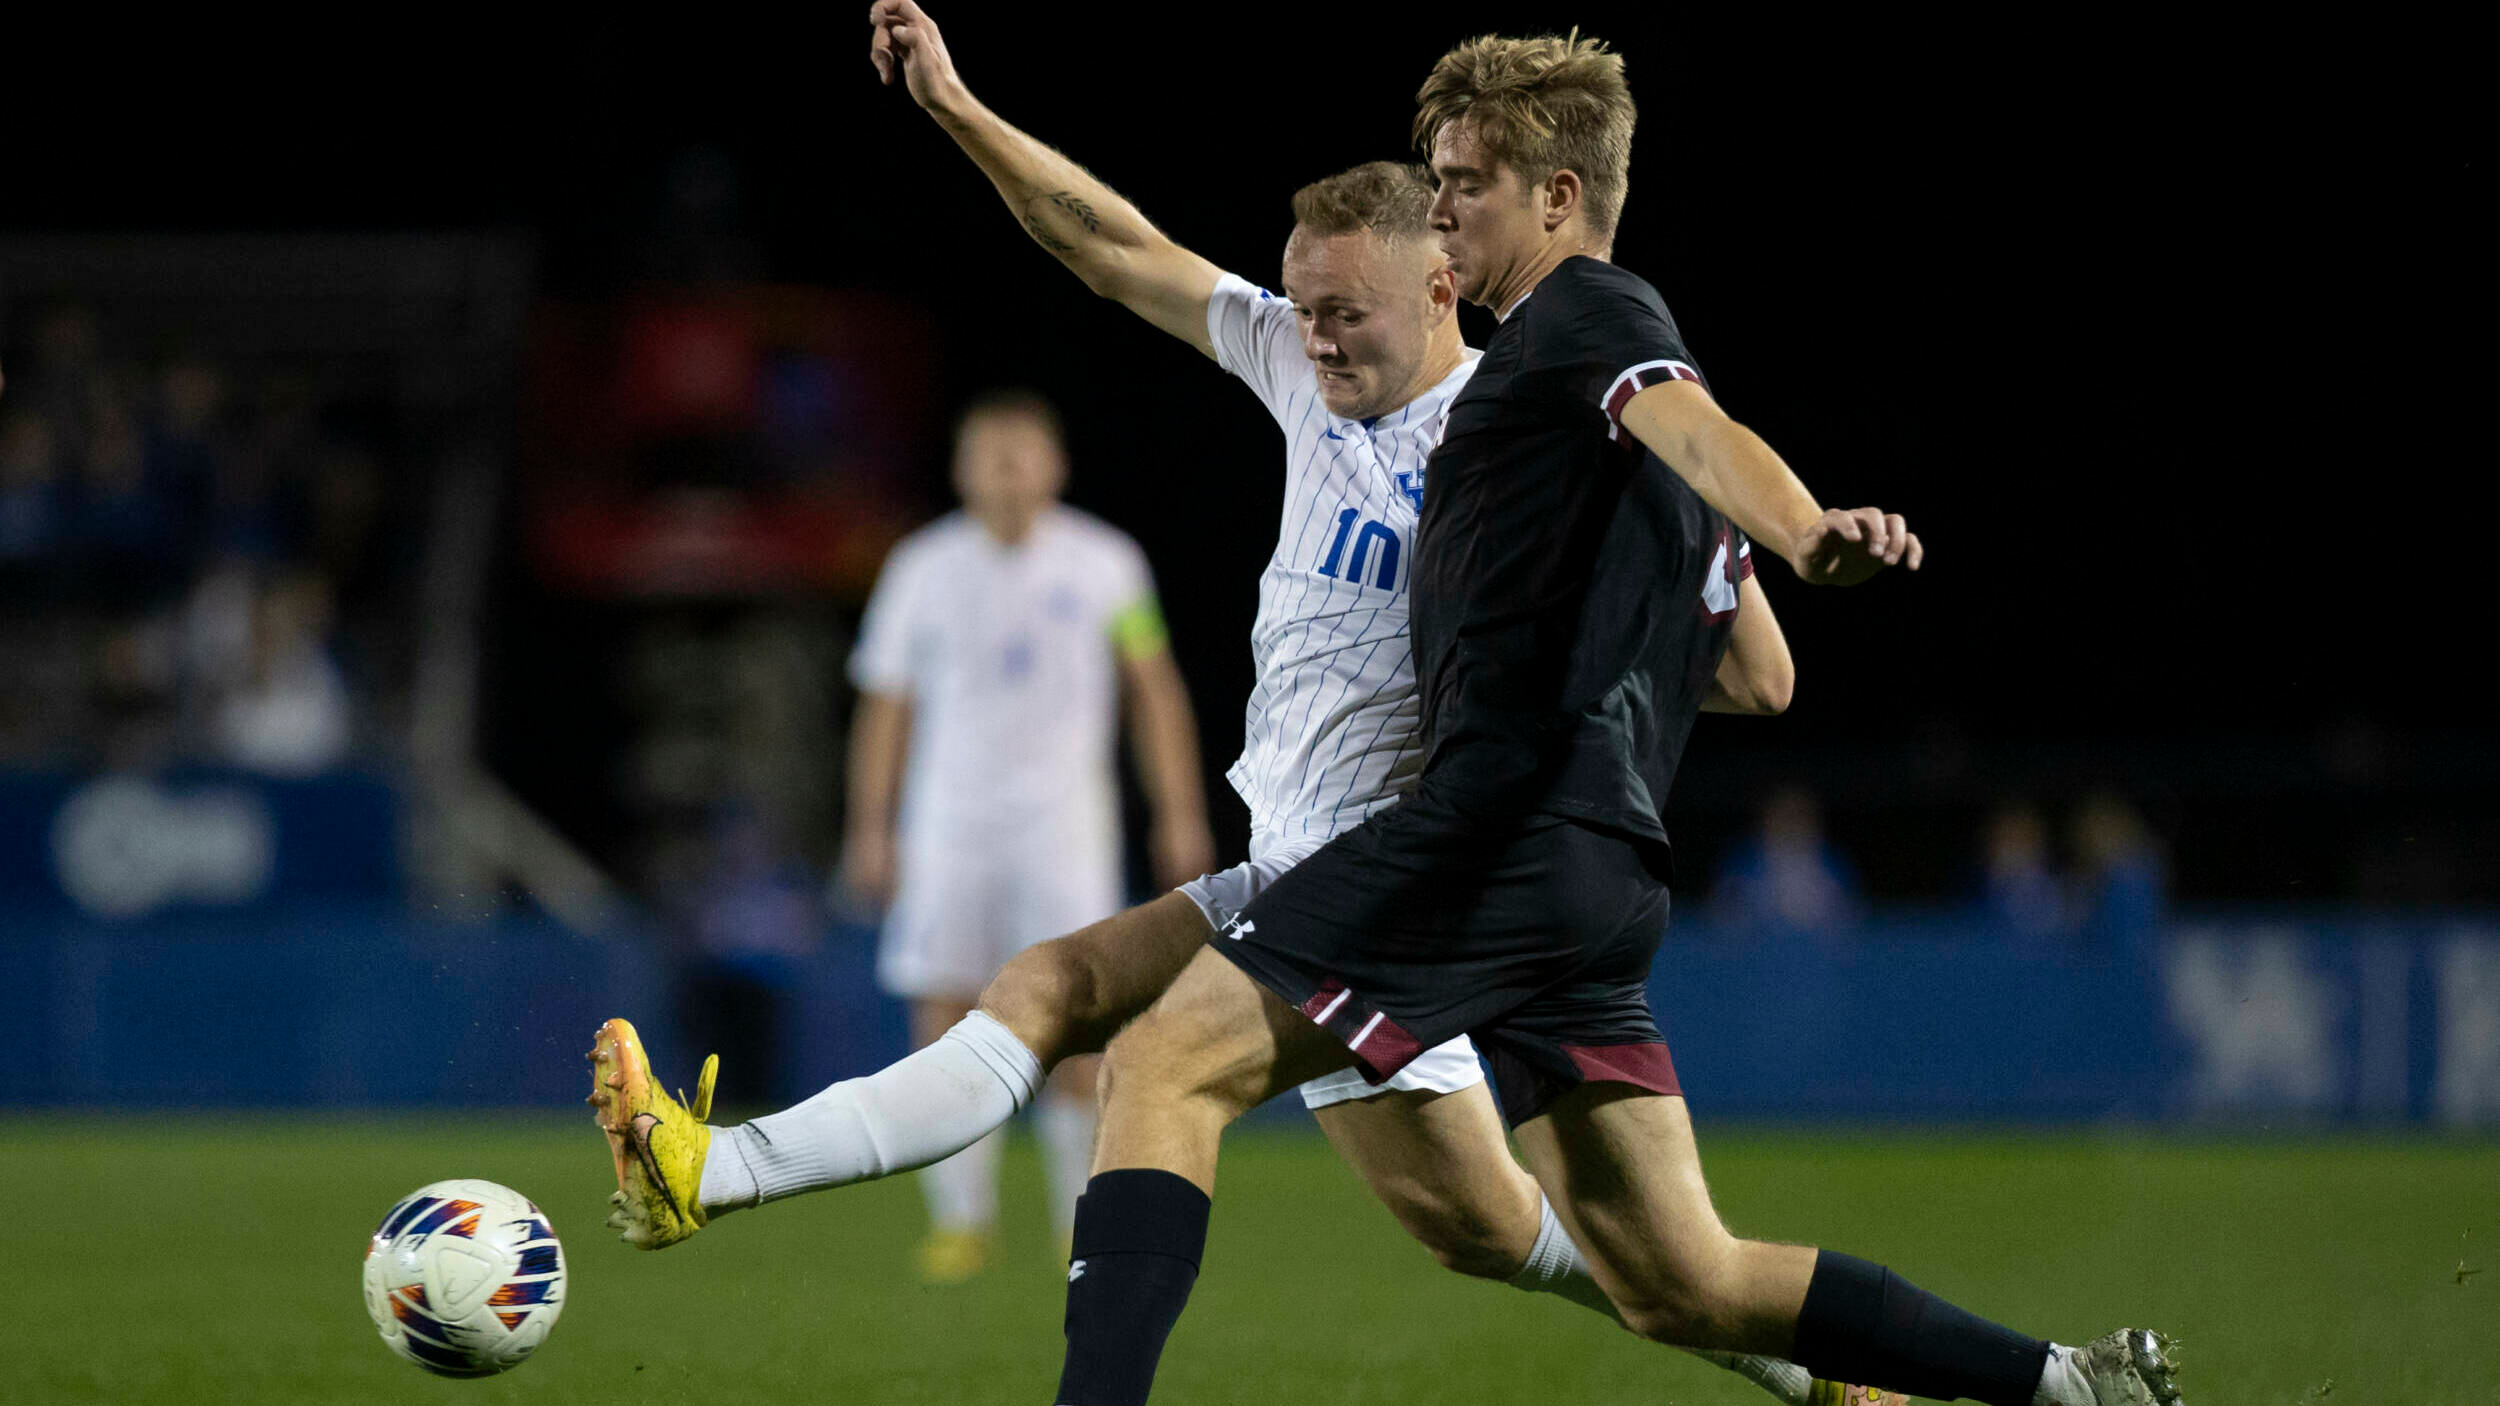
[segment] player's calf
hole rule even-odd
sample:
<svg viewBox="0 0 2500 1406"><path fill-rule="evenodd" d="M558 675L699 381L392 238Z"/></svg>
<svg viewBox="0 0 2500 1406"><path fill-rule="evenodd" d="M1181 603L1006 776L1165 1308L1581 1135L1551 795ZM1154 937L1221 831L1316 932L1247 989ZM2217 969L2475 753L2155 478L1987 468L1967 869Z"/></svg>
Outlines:
<svg viewBox="0 0 2500 1406"><path fill-rule="evenodd" d="M1512 1282L1520 1276L1539 1243L1547 1214L1540 1189L1513 1159L1488 1092L1480 1083L1460 1091L1395 1090L1331 1102L1315 1109L1318 1122L1338 1152L1409 1235L1423 1245L1443 1267L1468 1276Z"/></svg>
<svg viewBox="0 0 2500 1406"><path fill-rule="evenodd" d="M1428 1250L1442 1268L1466 1276L1506 1282L1517 1278L1527 1260L1526 1244L1533 1244L1533 1229L1524 1242L1515 1225L1494 1219L1483 1205L1456 1203L1414 1187L1415 1196L1394 1198L1384 1192L1383 1199L1404 1230Z"/></svg>

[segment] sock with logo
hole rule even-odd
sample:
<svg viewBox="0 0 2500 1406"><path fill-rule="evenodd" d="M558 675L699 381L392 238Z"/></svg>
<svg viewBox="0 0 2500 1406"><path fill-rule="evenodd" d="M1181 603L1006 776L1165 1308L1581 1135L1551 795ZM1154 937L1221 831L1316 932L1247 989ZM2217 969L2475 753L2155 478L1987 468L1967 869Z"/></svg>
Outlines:
<svg viewBox="0 0 2500 1406"><path fill-rule="evenodd" d="M1199 1270L1211 1207L1210 1198L1185 1178L1157 1169L1121 1169L1094 1175L1077 1208L1064 1330L1068 1348L1056 1401L1063 1406L1144 1406L1164 1344L1186 1303Z"/></svg>

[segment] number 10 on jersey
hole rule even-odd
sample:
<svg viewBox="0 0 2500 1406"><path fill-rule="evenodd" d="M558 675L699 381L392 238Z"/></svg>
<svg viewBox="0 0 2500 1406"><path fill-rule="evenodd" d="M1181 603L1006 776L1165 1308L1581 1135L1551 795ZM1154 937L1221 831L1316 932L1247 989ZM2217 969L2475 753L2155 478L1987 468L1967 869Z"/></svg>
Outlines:
<svg viewBox="0 0 2500 1406"><path fill-rule="evenodd" d="M1363 585L1367 564L1371 565L1372 584L1383 590L1395 590L1401 548L1395 531L1376 521L1363 521L1357 532L1358 510L1349 506L1338 513L1336 531L1317 570L1322 575ZM1351 538L1350 560L1347 547Z"/></svg>

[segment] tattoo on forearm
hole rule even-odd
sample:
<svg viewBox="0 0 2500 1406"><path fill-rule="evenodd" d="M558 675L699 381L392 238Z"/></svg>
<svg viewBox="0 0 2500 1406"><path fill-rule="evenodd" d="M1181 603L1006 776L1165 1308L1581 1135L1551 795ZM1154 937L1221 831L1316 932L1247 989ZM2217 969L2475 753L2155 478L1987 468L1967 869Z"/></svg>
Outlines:
<svg viewBox="0 0 2500 1406"><path fill-rule="evenodd" d="M1089 203L1067 191L1061 190L1041 197L1076 218L1088 233L1099 232L1099 219Z"/></svg>
<svg viewBox="0 0 2500 1406"><path fill-rule="evenodd" d="M1026 201L1022 216L1023 225L1034 240L1056 256L1074 253L1077 246L1070 240L1075 231L1067 226L1071 219L1088 235L1099 233L1100 220L1093 207L1086 201L1064 190L1034 196Z"/></svg>
<svg viewBox="0 0 2500 1406"><path fill-rule="evenodd" d="M1053 234L1035 214L1027 213L1023 218L1023 224L1032 238L1044 248L1054 254L1066 254L1074 251L1075 246Z"/></svg>

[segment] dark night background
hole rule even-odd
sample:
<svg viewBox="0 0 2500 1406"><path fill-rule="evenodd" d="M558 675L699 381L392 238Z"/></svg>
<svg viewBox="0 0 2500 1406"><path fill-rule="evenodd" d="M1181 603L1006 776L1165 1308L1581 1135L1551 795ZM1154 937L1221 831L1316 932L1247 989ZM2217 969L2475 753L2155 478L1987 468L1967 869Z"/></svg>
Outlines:
<svg viewBox="0 0 2500 1406"><path fill-rule="evenodd" d="M1706 719L1674 804L1710 841L1771 781L1810 774L1878 890L1936 892L1966 864L1975 810L2011 791L2053 799L2112 784L2137 798L2174 845L2180 896L2490 898L2500 749L2470 669L2489 595L2469 563L2485 535L2455 497L2489 460L2456 433L2478 359L2460 353L2490 308L2482 260L2468 260L2466 204L2486 169L2441 117L2442 85L2404 60L2282 32L2197 32L2084 10L1960 21L1868 15L1833 23L1655 7L1401 6L1137 13L953 6L936 11L976 96L1086 164L1182 242L1254 280L1272 283L1296 185L1358 161L1405 152L1412 90L1439 51L1470 33L1583 27L1617 43L1643 111L1618 261L1659 285L1727 406L1782 451L1826 503L1902 510L1929 545L1925 572L1838 594L1766 573L1801 666L1796 707L1780 721ZM679 277L692 239L742 278L880 290L928 309L950 400L1002 379L1039 385L1067 407L1077 468L1072 498L1138 534L1151 554L1199 707L1211 780L1235 747L1255 580L1274 526L1278 437L1250 396L1067 276L1020 234L977 172L899 90L878 87L849 10L793 23L734 17L502 45L453 34L319 36L324 62L248 56L147 83L104 138L22 125L8 154L0 226L24 231L485 230L527 233L545 293L590 298ZM735 201L693 236L664 215L672 171L729 177ZM495 647L506 686L540 687L551 666L512 638L539 606L519 592Z"/></svg>

